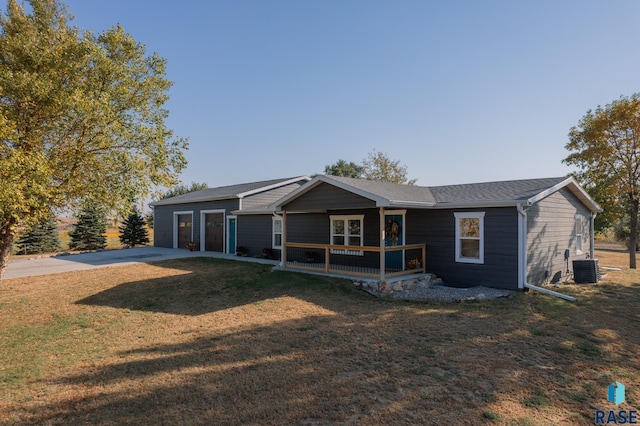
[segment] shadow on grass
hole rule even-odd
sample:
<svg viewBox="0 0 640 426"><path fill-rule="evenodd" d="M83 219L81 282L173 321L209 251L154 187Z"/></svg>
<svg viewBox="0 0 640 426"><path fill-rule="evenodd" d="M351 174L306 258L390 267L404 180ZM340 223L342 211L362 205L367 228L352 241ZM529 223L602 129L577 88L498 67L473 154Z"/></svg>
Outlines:
<svg viewBox="0 0 640 426"><path fill-rule="evenodd" d="M272 266L209 258L193 258L185 260L175 260L156 263L156 265L181 269L188 273L177 276L123 283L78 301L75 303L87 305L106 306L124 309L195 316L231 308L285 295L311 297L315 294L329 293L335 297L341 294L355 293L364 298L370 297L351 288L350 281L313 275L281 271L272 271ZM332 300L326 297L316 298L315 302Z"/></svg>
<svg viewBox="0 0 640 426"><path fill-rule="evenodd" d="M386 304L368 304L368 309L355 309L350 316L331 315L291 320L238 332L200 336L187 343L151 346L117 354L120 361L50 383L88 390L82 398L39 408L30 418L38 423L57 424L108 423L185 424L444 424L480 421L483 408L519 383L526 386L530 376L512 380L519 358L524 356L508 337L508 330L499 330L506 335L500 343L476 342L486 324L484 319L464 331L464 323L471 319L464 315L452 316L450 312L390 312Z"/></svg>
<svg viewBox="0 0 640 426"><path fill-rule="evenodd" d="M206 259L165 262L163 266L188 270L188 274L159 279L125 283L77 302L83 304L195 316L287 295L327 308L329 313L216 332L208 330L174 344L151 344L113 354L110 360L44 383L70 392L59 399L22 408L21 417L38 424L399 424L479 424L489 418L504 420L505 412L520 424L547 423L587 423L592 420L593 409L606 403L606 387L614 378L609 371L616 348L610 348L624 332L629 351L640 351L637 328L625 328L613 308L600 305L609 301L626 310L636 305L638 288L606 287L602 289L624 298L611 301L606 294L595 293L593 302L573 306L541 294L468 304L406 303L382 301L352 290L348 282L310 275L269 271L269 267ZM626 375L632 403L639 397L630 386L637 382L637 358L615 358L615 366ZM608 325L617 333L601 334L600 330Z"/></svg>

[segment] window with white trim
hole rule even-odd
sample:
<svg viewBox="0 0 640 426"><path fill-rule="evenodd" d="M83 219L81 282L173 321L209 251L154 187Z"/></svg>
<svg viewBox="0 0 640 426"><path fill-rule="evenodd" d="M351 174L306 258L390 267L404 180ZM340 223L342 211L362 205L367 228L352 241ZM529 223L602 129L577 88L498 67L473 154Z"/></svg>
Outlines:
<svg viewBox="0 0 640 426"><path fill-rule="evenodd" d="M330 215L331 227L331 245L356 246L363 246L363 223L364 215ZM332 254L364 255L362 250L342 250L332 249Z"/></svg>
<svg viewBox="0 0 640 426"><path fill-rule="evenodd" d="M576 254L582 254L583 246L583 231L584 227L583 216L579 214L576 214L575 219L576 246Z"/></svg>
<svg viewBox="0 0 640 426"><path fill-rule="evenodd" d="M277 249L282 249L282 245L283 223L282 218L278 217L272 217L272 221L273 227L272 226L273 233L272 231L273 236L272 241L272 248Z"/></svg>
<svg viewBox="0 0 640 426"><path fill-rule="evenodd" d="M454 212L455 222L455 262L484 264L484 212Z"/></svg>

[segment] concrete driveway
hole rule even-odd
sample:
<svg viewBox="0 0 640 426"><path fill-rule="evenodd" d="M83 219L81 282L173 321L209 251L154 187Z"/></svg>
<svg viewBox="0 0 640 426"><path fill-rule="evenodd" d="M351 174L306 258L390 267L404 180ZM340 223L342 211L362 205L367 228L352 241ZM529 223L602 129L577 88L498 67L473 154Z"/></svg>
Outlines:
<svg viewBox="0 0 640 426"><path fill-rule="evenodd" d="M139 248L112 250L77 254L59 255L48 257L26 259L22 258L10 258L10 262L5 272L4 279L9 279L52 274L57 273L92 269L115 266L120 266L189 257L208 257L257 262L276 265L277 261L258 258L239 257L213 252L193 252L182 249L171 249L151 247L141 247Z"/></svg>

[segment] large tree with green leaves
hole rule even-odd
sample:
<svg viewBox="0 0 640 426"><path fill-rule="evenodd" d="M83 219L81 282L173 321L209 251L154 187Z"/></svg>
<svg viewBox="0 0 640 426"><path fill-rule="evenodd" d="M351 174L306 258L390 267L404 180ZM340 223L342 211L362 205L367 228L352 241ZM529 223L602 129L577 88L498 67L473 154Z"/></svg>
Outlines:
<svg viewBox="0 0 640 426"><path fill-rule="evenodd" d="M373 152L369 153L367 157L363 162L364 171L363 172L364 179L402 184L414 185L417 179L409 179L406 166L402 165L399 160L391 160L385 153L374 150Z"/></svg>
<svg viewBox="0 0 640 426"><path fill-rule="evenodd" d="M354 178L362 178L364 171L364 167L353 162L348 162L340 158L335 164L325 166L324 174L328 175L345 177Z"/></svg>
<svg viewBox="0 0 640 426"><path fill-rule="evenodd" d="M177 176L186 163L183 151L188 146L184 139L174 137L165 124L168 113L164 106L171 83L165 76L165 60L156 54L147 55L144 47L118 25L100 34L84 32L69 24L71 17L60 0L27 0L28 10L16 0L8 0L6 14L0 14L0 280L7 262L11 244L19 227L32 224L45 217L51 209L75 208L88 199L114 210L126 211L132 203L147 196L154 187L175 185Z"/></svg>
<svg viewBox="0 0 640 426"><path fill-rule="evenodd" d="M199 183L197 182L193 182L189 185L181 183L167 190L160 195L159 199L164 199L174 197L180 195L205 189L209 188L208 187L207 183L203 182Z"/></svg>
<svg viewBox="0 0 640 426"><path fill-rule="evenodd" d="M604 209L605 216L609 221L627 219L629 223L629 242L630 268L636 268L636 248L638 240L638 216L640 204L640 94L636 93L628 97L622 97L603 107L598 106L595 110L590 110L582 117L577 126L570 129L569 140L565 147L572 153L562 161L567 164L577 166L579 170L575 175L585 188Z"/></svg>
<svg viewBox="0 0 640 426"><path fill-rule="evenodd" d="M340 159L334 164L325 166L324 174L329 175L356 178L402 184L414 185L417 180L408 178L406 166L402 165L399 160L391 160L385 153L374 150L363 160L361 165Z"/></svg>

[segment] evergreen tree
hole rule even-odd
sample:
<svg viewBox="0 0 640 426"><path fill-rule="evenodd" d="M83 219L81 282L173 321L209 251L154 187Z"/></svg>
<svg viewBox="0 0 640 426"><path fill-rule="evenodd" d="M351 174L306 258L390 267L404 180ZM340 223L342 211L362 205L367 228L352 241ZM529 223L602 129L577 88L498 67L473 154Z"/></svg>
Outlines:
<svg viewBox="0 0 640 426"><path fill-rule="evenodd" d="M137 245L145 245L149 243L148 232L145 225L146 225L145 221L141 214L135 208L132 212L119 228L121 235L119 236L120 242L134 248Z"/></svg>
<svg viewBox="0 0 640 426"><path fill-rule="evenodd" d="M87 205L81 211L78 218L78 222L74 225L74 229L68 233L71 239L69 246L70 249L81 250L92 250L103 249L106 245L106 227L107 221L105 211L94 205Z"/></svg>
<svg viewBox="0 0 640 426"><path fill-rule="evenodd" d="M54 216L50 215L47 219L42 220L28 229L17 241L18 251L19 254L33 254L57 252L61 249L61 245L56 222Z"/></svg>
<svg viewBox="0 0 640 426"><path fill-rule="evenodd" d="M144 216L146 224L149 229L154 229L154 216L153 212L149 212Z"/></svg>

